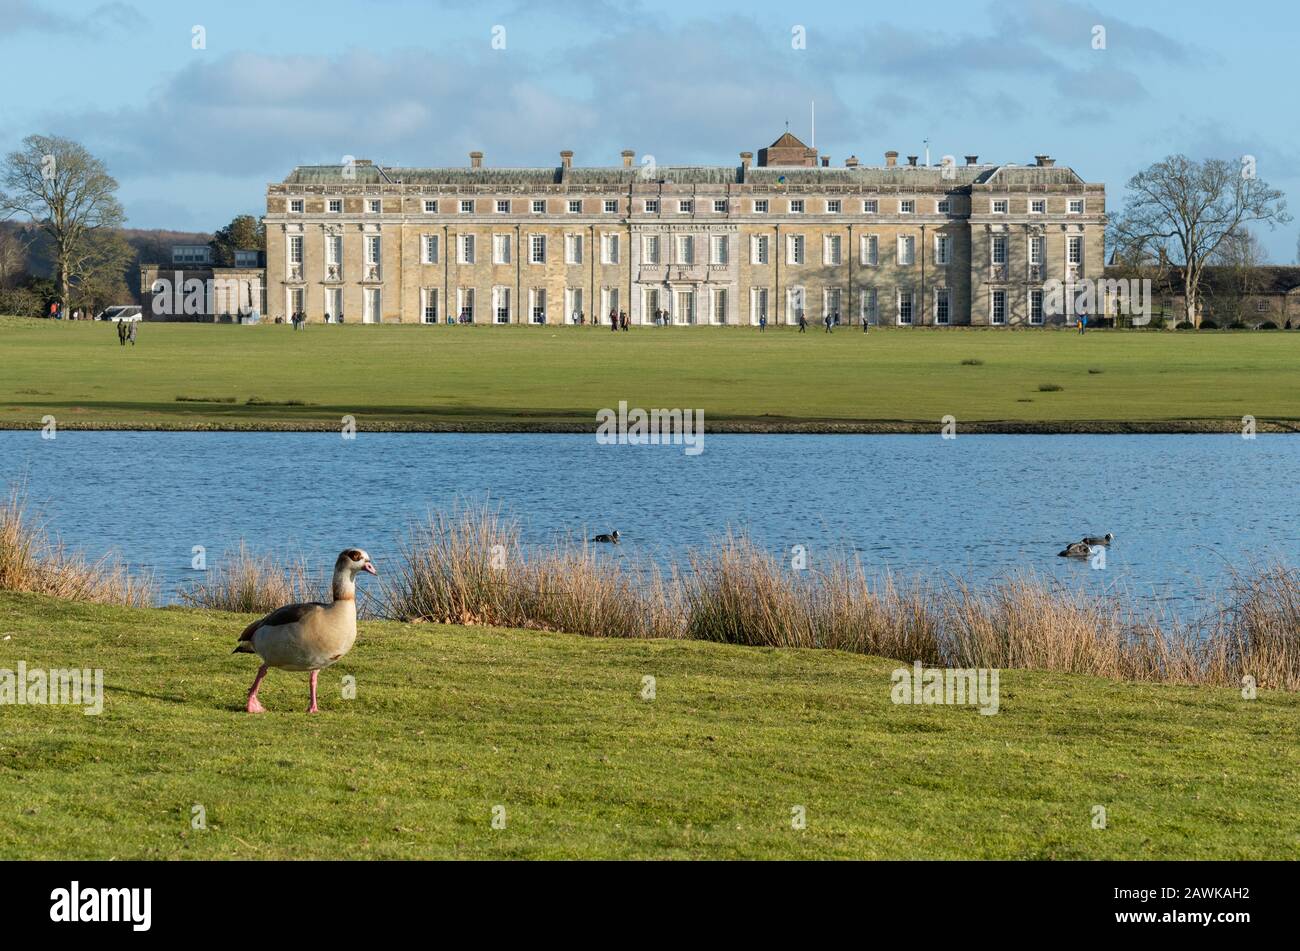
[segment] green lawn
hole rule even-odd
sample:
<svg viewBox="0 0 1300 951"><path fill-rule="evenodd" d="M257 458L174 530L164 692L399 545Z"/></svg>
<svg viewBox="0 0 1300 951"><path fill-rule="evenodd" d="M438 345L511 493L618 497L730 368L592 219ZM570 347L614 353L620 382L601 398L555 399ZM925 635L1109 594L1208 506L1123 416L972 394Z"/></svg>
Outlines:
<svg viewBox="0 0 1300 951"><path fill-rule="evenodd" d="M111 324L0 319L0 427L34 427L48 413L63 426L202 428L208 426L336 428L343 414L354 415L360 428L594 429L596 410L626 401L635 408L703 408L710 428L933 430L946 414L973 428L1121 431L1125 429L1238 428L1243 414L1290 429L1300 426L1300 332L1099 332L903 329L798 333L787 328L637 328L626 334L588 327L313 326L299 334L287 326L144 324L137 347L121 349Z"/></svg>
<svg viewBox="0 0 1300 951"><path fill-rule="evenodd" d="M74 707L0 706L0 858L870 857L1017 858L1300 858L1300 696L1268 693L1246 702L1237 691L1122 684L1067 675L1004 671L998 715L982 716L973 707L892 705L890 660L824 651L742 648L691 642L604 640L522 631L365 622L353 654L321 676L321 714L306 716L306 676L272 671L261 694L271 713L256 718L241 711L256 659L228 653L246 618L204 612L107 608L0 593L0 668L103 667L106 684L104 713L87 717ZM340 698L342 676L356 677L356 699ZM791 828L793 806L806 807L807 828ZM1107 829L1091 828L1096 805L1107 808ZM206 831L190 827L195 805L206 810ZM656 677L656 699L639 696L646 675ZM506 828L492 829L492 809L505 807Z"/></svg>

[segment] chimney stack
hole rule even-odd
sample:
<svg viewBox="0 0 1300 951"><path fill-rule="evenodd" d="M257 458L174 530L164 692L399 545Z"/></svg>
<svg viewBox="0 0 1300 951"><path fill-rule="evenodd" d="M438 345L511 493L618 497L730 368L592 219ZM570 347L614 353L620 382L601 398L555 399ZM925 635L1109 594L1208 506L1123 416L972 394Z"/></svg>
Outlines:
<svg viewBox="0 0 1300 951"><path fill-rule="evenodd" d="M830 157L825 155L821 157L821 163L822 167L830 167Z"/></svg>
<svg viewBox="0 0 1300 951"><path fill-rule="evenodd" d="M562 150L560 153L562 167L568 169L572 167L572 161L574 153L572 150Z"/></svg>
<svg viewBox="0 0 1300 951"><path fill-rule="evenodd" d="M911 167L916 167L918 162L918 156L914 155L907 156L908 165Z"/></svg>
<svg viewBox="0 0 1300 951"><path fill-rule="evenodd" d="M896 166L899 153L893 149L885 152L885 158L886 166L891 168Z"/></svg>
<svg viewBox="0 0 1300 951"><path fill-rule="evenodd" d="M483 152L479 151L471 151L469 154L471 168L477 169L482 167Z"/></svg>
<svg viewBox="0 0 1300 951"><path fill-rule="evenodd" d="M753 158L753 153L749 151L740 151L740 157L742 168L748 170L751 166Z"/></svg>
<svg viewBox="0 0 1300 951"><path fill-rule="evenodd" d="M858 167L859 161L855 155L852 155L845 160L845 167Z"/></svg>
<svg viewBox="0 0 1300 951"><path fill-rule="evenodd" d="M623 163L623 167L628 168L632 167L635 154L634 150L626 149L621 152Z"/></svg>
<svg viewBox="0 0 1300 951"><path fill-rule="evenodd" d="M1042 167L1054 167L1055 163L1054 159L1047 155L1036 155L1035 157L1037 166Z"/></svg>
<svg viewBox="0 0 1300 951"><path fill-rule="evenodd" d="M978 155L965 155L965 161L968 166L978 165Z"/></svg>

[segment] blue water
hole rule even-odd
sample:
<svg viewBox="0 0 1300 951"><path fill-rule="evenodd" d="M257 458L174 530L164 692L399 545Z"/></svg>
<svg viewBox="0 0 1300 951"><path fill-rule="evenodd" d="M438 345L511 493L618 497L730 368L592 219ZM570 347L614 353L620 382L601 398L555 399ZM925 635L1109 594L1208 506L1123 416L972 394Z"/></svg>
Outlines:
<svg viewBox="0 0 1300 951"><path fill-rule="evenodd" d="M707 435L703 454L688 457L680 447L600 446L591 435L360 434L350 442L335 434L61 432L51 441L34 432L0 432L0 484L22 483L48 526L62 541L93 556L113 550L136 568L152 569L170 599L177 584L192 580L191 547L206 546L210 566L243 538L256 550L306 557L323 568L343 546L365 546L383 570L405 528L429 510L489 497L521 520L528 543L619 529L625 540L618 553L680 559L691 547L704 547L731 525L776 552L805 545L811 567L837 549L856 552L867 566L937 580L954 575L982 581L1027 568L1088 589L1118 589L1135 600L1192 617L1225 579L1225 566L1278 558L1300 565L1300 508L1296 497L1300 436L972 436L817 436ZM1103 570L1055 556L1066 542L1107 530L1117 535Z"/></svg>

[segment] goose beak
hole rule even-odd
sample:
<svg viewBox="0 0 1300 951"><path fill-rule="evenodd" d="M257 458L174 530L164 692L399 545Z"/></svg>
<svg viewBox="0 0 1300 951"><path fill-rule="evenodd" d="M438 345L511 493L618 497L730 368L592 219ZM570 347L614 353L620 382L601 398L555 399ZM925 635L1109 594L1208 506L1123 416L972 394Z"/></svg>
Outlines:
<svg viewBox="0 0 1300 951"><path fill-rule="evenodd" d="M377 571L372 562L367 561L364 565L362 570L368 573L373 575L377 575Z"/></svg>

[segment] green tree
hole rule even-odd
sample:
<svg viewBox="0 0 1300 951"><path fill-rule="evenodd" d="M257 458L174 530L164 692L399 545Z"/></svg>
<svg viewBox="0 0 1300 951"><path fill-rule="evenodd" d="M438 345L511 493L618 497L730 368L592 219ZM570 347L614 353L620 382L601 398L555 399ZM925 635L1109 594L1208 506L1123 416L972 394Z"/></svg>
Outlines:
<svg viewBox="0 0 1300 951"><path fill-rule="evenodd" d="M108 173L103 163L77 142L56 136L31 135L24 139L20 149L9 154L0 170L0 212L3 216L24 215L46 233L52 242L60 300L67 302L73 284L83 275L79 269L96 257L86 249L96 231L121 226L125 212L116 197L117 183Z"/></svg>
<svg viewBox="0 0 1300 951"><path fill-rule="evenodd" d="M215 266L230 267L235 265L235 250L252 250L265 251L265 233L263 225L257 217L245 214L236 216L229 224L216 232L210 243L213 253L213 258Z"/></svg>

